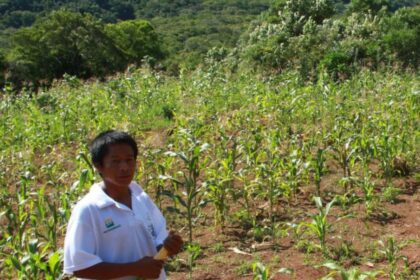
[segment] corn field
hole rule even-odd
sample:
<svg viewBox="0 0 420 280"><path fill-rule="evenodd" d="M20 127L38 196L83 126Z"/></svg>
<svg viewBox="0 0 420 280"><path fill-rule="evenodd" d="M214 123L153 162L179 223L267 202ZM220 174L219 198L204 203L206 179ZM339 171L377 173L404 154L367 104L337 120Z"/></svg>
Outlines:
<svg viewBox="0 0 420 280"><path fill-rule="evenodd" d="M323 279L376 279L418 279L418 270L402 252L403 245L420 249L418 240L407 240L381 237L382 243L375 243L375 255L359 249L359 263L368 261L379 265L369 271L357 265L345 266L345 259L336 257L333 241L339 232L336 223L353 215L353 211L360 210L358 218L367 224L382 217L385 205L396 202L403 191L394 184L395 178L409 178L419 182L420 80L416 73L397 74L390 72L375 73L363 71L349 80L339 83L323 79L307 85L290 73L274 77L256 77L249 74L228 75L216 67L175 78L166 76L146 68L124 73L103 82L84 82L69 76L45 91L17 95L7 91L0 96L0 224L0 279L68 279L62 273L63 241L72 206L87 192L92 182L99 180L89 160L88 143L99 132L112 128L128 131L136 137L140 150L136 178L163 211L170 226L180 231L187 243L184 253L167 265L168 275L179 279L194 278L209 250L228 251L223 245L202 246L198 232L215 231L228 238L233 228L246 231L245 244L269 244L272 254L282 256L281 241L286 237L293 239L294 248L304 248L306 256L317 256L318 264L307 264L320 269ZM238 266L230 274L249 279L275 279L276 275L287 275L299 279L295 271L261 260L251 259L249 265ZM303 203L312 209L311 213L293 212ZM237 250L249 254L255 253L244 245ZM333 278L339 275L357 275L352 278ZM410 195L418 196L416 190Z"/></svg>

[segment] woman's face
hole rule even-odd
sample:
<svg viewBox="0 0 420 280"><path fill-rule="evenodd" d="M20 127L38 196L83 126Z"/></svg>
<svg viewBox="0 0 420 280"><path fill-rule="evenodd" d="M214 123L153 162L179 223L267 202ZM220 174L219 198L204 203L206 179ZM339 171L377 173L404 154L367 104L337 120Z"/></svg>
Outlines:
<svg viewBox="0 0 420 280"><path fill-rule="evenodd" d="M95 166L101 174L102 177L107 187L126 188L131 182L135 174L136 166L136 160L133 149L127 144L113 144L109 146L108 152L103 159L102 165Z"/></svg>

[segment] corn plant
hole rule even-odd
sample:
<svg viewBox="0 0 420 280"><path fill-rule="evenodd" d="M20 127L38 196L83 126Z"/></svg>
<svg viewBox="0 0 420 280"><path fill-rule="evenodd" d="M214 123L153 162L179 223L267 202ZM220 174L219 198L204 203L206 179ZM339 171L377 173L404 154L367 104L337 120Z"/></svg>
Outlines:
<svg viewBox="0 0 420 280"><path fill-rule="evenodd" d="M316 156L312 161L313 166L315 174L314 178L316 187L316 195L321 198L321 179L324 174L325 170L325 160L324 151L326 151L322 149L318 149L317 152Z"/></svg>
<svg viewBox="0 0 420 280"><path fill-rule="evenodd" d="M260 262L254 262L252 266L253 274L253 280L268 280L269 278L269 269Z"/></svg>
<svg viewBox="0 0 420 280"><path fill-rule="evenodd" d="M192 243L193 229L193 220L196 216L198 210L201 205L202 200L200 199L203 194L202 185L199 184L198 179L201 171L206 162L205 158L202 158L203 153L211 146L207 143L202 144L192 133L192 132L186 129L181 129L180 133L187 138L184 139L187 141L187 150L179 152L169 151L163 154L180 159L184 169L178 172L180 179L169 176L167 178L183 189L181 195L173 193L169 195L186 208L186 215L188 223L189 235L189 242Z"/></svg>
<svg viewBox="0 0 420 280"><path fill-rule="evenodd" d="M59 208L57 204L54 200L51 201L47 200L47 205L49 212L49 217L46 221L47 232L48 240L51 245L51 247L54 251L58 248L56 248L57 244L57 236L59 231L58 230L60 225L63 225L63 223L59 221L60 217Z"/></svg>
<svg viewBox="0 0 420 280"><path fill-rule="evenodd" d="M217 147L216 152L217 160L213 163L215 168L209 168L207 173L209 178L206 183L207 189L207 195L211 202L214 206L216 211L215 220L215 225L220 224L223 232L224 229L225 221L229 208L229 204L227 201L229 193L233 193L233 184L235 177L237 161L240 156L238 150L238 144L235 135L227 136L221 129L220 142L220 146Z"/></svg>
<svg viewBox="0 0 420 280"><path fill-rule="evenodd" d="M280 154L279 146L280 144L280 137L278 131L272 131L265 139L269 142L259 152L257 158L255 172L255 179L257 196L262 198L268 202L268 218L270 222L270 226L269 227L272 235L274 234L275 218L274 220L275 209L281 196L285 193L284 186L281 182L283 169L282 170L283 160Z"/></svg>
<svg viewBox="0 0 420 280"><path fill-rule="evenodd" d="M322 201L320 197L313 197L314 201L318 210L318 214L312 215L312 220L310 223L304 222L299 225L298 230L300 232L302 227L307 228L311 233L315 234L318 238L320 243L319 247L325 256L328 256L328 249L326 245L326 237L331 226L327 221L327 217L331 207L333 206L336 200L335 198L323 207Z"/></svg>
<svg viewBox="0 0 420 280"><path fill-rule="evenodd" d="M383 174L389 184L390 178L394 175L393 164L392 165L395 155L396 157L397 141L395 137L389 133L390 128L389 125L384 125L386 126L381 133L377 142L377 146L378 154L380 161L381 167L383 171Z"/></svg>
<svg viewBox="0 0 420 280"><path fill-rule="evenodd" d="M161 209L162 205L162 196L165 192L165 176L171 169L173 162L174 157L163 157L163 151L160 149L147 149L143 155L142 167L138 175L139 178L143 178L145 181L145 188L150 189L150 188L155 191L155 202Z"/></svg>
<svg viewBox="0 0 420 280"><path fill-rule="evenodd" d="M188 253L188 261L189 275L189 279L192 279L192 271L196 261L199 257L201 254L201 248L198 244L194 243L190 243L186 245L186 250Z"/></svg>
<svg viewBox="0 0 420 280"><path fill-rule="evenodd" d="M389 276L391 280L393 280L397 279L397 273L398 271L397 266L397 262L400 260L407 262L407 257L401 254L401 248L405 246L407 244L401 243L403 244L397 244L395 238L391 236L387 240L385 244L382 240L377 241L379 242L378 243L382 248L383 249L378 251L385 257L391 267L389 272Z"/></svg>
<svg viewBox="0 0 420 280"><path fill-rule="evenodd" d="M57 279L61 279L61 272L60 263L62 260L62 251L57 251L50 253L47 252L51 249L48 245L44 245L43 243L39 243L37 239L31 239L27 244L24 255L18 260L16 255L8 257L7 262L11 265L17 270L19 277L23 277L27 279L37 278L41 278L50 280Z"/></svg>
<svg viewBox="0 0 420 280"><path fill-rule="evenodd" d="M305 162L302 154L300 149L293 149L287 157L279 162L280 165L283 170L284 174L285 182L288 186L290 195L290 199L296 198L296 196L299 186L303 180L307 173L309 168L310 164L309 162Z"/></svg>
<svg viewBox="0 0 420 280"><path fill-rule="evenodd" d="M236 179L242 183L241 187L238 192L240 193L233 196L236 197L238 202L245 211L248 217L253 217L255 209L255 202L253 198L255 197L257 192L257 188L259 184L256 179L249 178L250 174L254 172L254 170L250 170L250 168L242 168L237 172Z"/></svg>
<svg viewBox="0 0 420 280"><path fill-rule="evenodd" d="M276 159L271 159L267 164L263 163L259 165L257 170L257 174L259 181L259 188L260 186L259 196L262 196L268 200L268 214L270 222L270 225L274 225L274 208L278 199L283 193L282 189L280 188L279 179L281 175L279 168L280 157Z"/></svg>
<svg viewBox="0 0 420 280"><path fill-rule="evenodd" d="M243 137L239 139L239 144L241 145L243 152L246 164L251 167L256 165L256 163L259 151L262 146L262 142L264 138L262 134L262 128L259 124L258 126L250 128L250 133L247 134L247 137Z"/></svg>
<svg viewBox="0 0 420 280"><path fill-rule="evenodd" d="M364 195L364 199L366 211L367 216L371 216L375 209L377 200L374 191L374 184L370 181L370 177L364 177L359 183Z"/></svg>
<svg viewBox="0 0 420 280"><path fill-rule="evenodd" d="M210 170L207 172L209 179L205 182L206 192L206 196L214 206L215 210L215 226L220 225L223 232L224 231L226 216L228 212L229 206L228 201L228 197L229 187L230 183L233 179L229 177L225 177L219 178L217 170Z"/></svg>
<svg viewBox="0 0 420 280"><path fill-rule="evenodd" d="M357 145L359 148L360 154L360 158L362 162L363 168L365 173L368 172L368 165L372 158L376 157L376 151L375 147L374 140L368 133L366 127L364 127L360 130L360 134L357 137L356 142L357 140Z"/></svg>
<svg viewBox="0 0 420 280"><path fill-rule="evenodd" d="M345 193L347 193L349 189L349 187L352 188L353 184L353 182L352 171L357 158L356 155L358 148L357 146L352 148L353 138L349 138L342 146L337 146L333 148L336 152L337 154L336 158L340 164L343 170L344 178L343 176L344 188Z"/></svg>
<svg viewBox="0 0 420 280"><path fill-rule="evenodd" d="M353 168L358 158L358 150L359 148L356 141L357 137L357 133L351 133L350 125L351 126L359 122L354 120L352 124L350 120L348 120L342 116L347 114L343 111L343 115L335 119L335 124L333 128L331 133L327 137L331 145L331 149L334 151L333 156L340 165L342 169L344 178L348 178L352 178L352 174ZM353 182L349 179L344 185L345 193L347 193L349 187L351 188Z"/></svg>
<svg viewBox="0 0 420 280"><path fill-rule="evenodd" d="M328 274L328 275L320 279L325 280L334 280L338 278L334 277L334 276L338 275L339 276L341 280L359 280L372 279L376 279L376 276L383 273L382 271L362 271L358 268L357 267L353 267L348 269L344 268L337 264L333 262L328 262L321 265L331 270Z"/></svg>

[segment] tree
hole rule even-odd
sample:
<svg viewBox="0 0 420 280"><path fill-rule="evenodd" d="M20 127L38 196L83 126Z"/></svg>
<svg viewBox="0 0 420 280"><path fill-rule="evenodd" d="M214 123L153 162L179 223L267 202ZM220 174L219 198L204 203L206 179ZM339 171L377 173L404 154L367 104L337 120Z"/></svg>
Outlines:
<svg viewBox="0 0 420 280"><path fill-rule="evenodd" d="M393 16L388 19L387 25L389 26L387 31L384 35L383 40L389 53L394 54L402 62L404 66L411 65L415 68L418 68L420 63L420 52L417 50L420 45L420 6L410 8L403 8L397 11Z"/></svg>
<svg viewBox="0 0 420 280"><path fill-rule="evenodd" d="M5 16L2 20L3 24L4 24L9 27L18 28L24 26L29 26L33 24L35 22L36 18L36 14L32 12L28 11L12 11L11 13Z"/></svg>
<svg viewBox="0 0 420 280"><path fill-rule="evenodd" d="M25 80L36 83L43 79L49 82L53 79L61 77L65 73L85 77L95 76L102 77L107 74L123 69L127 63L124 53L114 45L113 41L104 31L103 24L91 16L60 10L36 22L33 27L20 29L12 36L12 50L10 56L12 80L18 84Z"/></svg>
<svg viewBox="0 0 420 280"><path fill-rule="evenodd" d="M374 14L378 13L382 8L384 8L389 11L391 4L389 0L352 0L349 7L349 12L364 13L368 13L369 11Z"/></svg>
<svg viewBox="0 0 420 280"><path fill-rule="evenodd" d="M150 56L157 59L162 58L162 53L157 34L151 24L144 20L130 20L126 21L123 21L116 24L108 24L105 29L107 33L114 43L125 55L128 61L133 63L140 64L142 59L146 56Z"/></svg>
<svg viewBox="0 0 420 280"><path fill-rule="evenodd" d="M331 17L335 14L334 3L330 0L282 0L276 2L270 9L272 14L275 13L278 15L270 17L273 20L286 26L288 30L292 35L296 36L302 33L304 24L310 19L314 20L316 24L321 24L323 20Z"/></svg>

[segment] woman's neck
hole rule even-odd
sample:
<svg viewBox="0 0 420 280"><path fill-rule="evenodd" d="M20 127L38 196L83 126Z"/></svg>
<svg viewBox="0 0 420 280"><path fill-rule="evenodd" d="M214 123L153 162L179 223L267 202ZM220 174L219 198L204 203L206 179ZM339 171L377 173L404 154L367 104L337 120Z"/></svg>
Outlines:
<svg viewBox="0 0 420 280"><path fill-rule="evenodd" d="M106 184L104 184L104 188L103 189L106 194L110 197L116 201L125 205L131 209L131 191L129 187L123 189L119 188L113 188L113 187Z"/></svg>

